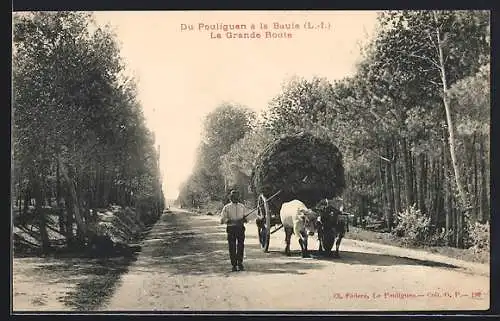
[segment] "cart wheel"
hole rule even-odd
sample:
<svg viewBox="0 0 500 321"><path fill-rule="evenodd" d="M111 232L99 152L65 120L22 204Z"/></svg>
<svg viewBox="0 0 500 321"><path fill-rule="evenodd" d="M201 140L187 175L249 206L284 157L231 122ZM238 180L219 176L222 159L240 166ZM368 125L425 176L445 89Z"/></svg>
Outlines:
<svg viewBox="0 0 500 321"><path fill-rule="evenodd" d="M270 240L271 217L268 204L266 197L262 194L260 194L258 200L258 215L257 224L259 240L260 245L264 252L268 252Z"/></svg>

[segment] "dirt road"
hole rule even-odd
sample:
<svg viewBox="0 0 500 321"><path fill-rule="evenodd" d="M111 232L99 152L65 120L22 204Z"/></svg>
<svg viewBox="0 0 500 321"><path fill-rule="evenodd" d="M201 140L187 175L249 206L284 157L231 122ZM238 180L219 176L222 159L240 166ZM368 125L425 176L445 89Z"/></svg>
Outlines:
<svg viewBox="0 0 500 321"><path fill-rule="evenodd" d="M230 272L224 226L219 225L217 217L175 211L162 217L142 244L143 250L137 260L129 268L108 303L100 310L133 310L140 311L183 310L302 310L343 311L361 310L365 311L380 310L484 310L489 308L489 266L468 263L418 251L344 239L341 248L341 258L321 258L314 255L311 259L300 258L298 240L292 237L292 257L283 255L284 234L281 230L272 235L270 253L263 253L258 245L255 224L247 224L245 272ZM312 249L318 248L315 238L309 242Z"/></svg>

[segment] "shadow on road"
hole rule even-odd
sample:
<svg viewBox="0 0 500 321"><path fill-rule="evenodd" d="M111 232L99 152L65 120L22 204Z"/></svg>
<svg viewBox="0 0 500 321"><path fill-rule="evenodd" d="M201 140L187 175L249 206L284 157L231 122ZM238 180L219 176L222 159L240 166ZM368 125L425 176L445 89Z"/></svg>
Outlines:
<svg viewBox="0 0 500 321"><path fill-rule="evenodd" d="M459 268L458 266L450 264L428 260L424 260L418 259L381 254L349 251L340 251L340 257L336 258L332 256L330 257L324 255L315 250L310 250L311 258L315 260L324 261L328 261L333 263L369 265L380 266L407 265L415 265L445 268ZM281 255L285 256L284 251L276 250L270 250L268 254ZM302 253L298 251L291 251L291 257L300 258Z"/></svg>
<svg viewBox="0 0 500 321"><path fill-rule="evenodd" d="M326 257L315 251L311 251L311 255L318 260L336 262L346 264L356 264L367 265L382 266L405 265L415 265L445 268L458 268L457 266L450 264L428 260L424 260L405 257L395 256L383 254L348 251L340 251L340 258L330 257Z"/></svg>
<svg viewBox="0 0 500 321"><path fill-rule="evenodd" d="M168 272L173 275L188 274L198 275L209 274L221 274L229 276L231 268L227 251L225 227L218 224L211 219L187 213L164 215L157 224L143 247L142 258L136 265L136 269L143 271ZM291 257L287 257L282 250L274 250L264 253L257 244L253 241L256 237L247 233L245 249L247 258L245 262L248 273L281 274L306 274L306 270L318 269L332 263L370 265L379 266L402 265L415 265L450 268L457 268L453 265L427 260L423 260L380 254L345 251L341 251L341 257L337 258L320 256L317 251L311 250L312 259L302 259L299 251L292 251ZM250 223L247 227L247 231L253 227Z"/></svg>
<svg viewBox="0 0 500 321"><path fill-rule="evenodd" d="M69 285L72 287L62 295L57 298L57 300L73 310L80 311L92 311L96 310L103 305L110 299L120 283L122 275L128 272L131 264L136 261L139 254L140 247L136 246L132 246L126 253L114 253L116 256L106 257L88 257L86 253L63 252L57 253L50 257L40 258L33 258L31 261L36 264L34 268L34 275L41 276L43 282L48 282L52 284L58 284ZM144 239L151 232L151 227L147 227L142 233L138 240Z"/></svg>
<svg viewBox="0 0 500 321"><path fill-rule="evenodd" d="M162 217L146 241L148 245L143 247L141 260L135 264L135 270L156 272L167 271L173 275L184 274L224 274L229 276L231 267L226 242L225 228L214 223L214 221L209 219L205 221L201 218L187 213L172 215L166 215ZM247 259L245 263L248 273L267 273L274 274L278 273L299 274L306 274L300 270L318 268L305 261L301 262L291 262L281 255L271 255L262 252L258 245L246 244L245 248ZM193 233L193 229L204 231ZM278 259L270 260L270 256Z"/></svg>
<svg viewBox="0 0 500 321"><path fill-rule="evenodd" d="M119 283L121 275L127 272L131 263L136 260L136 255L128 257L122 257L103 259L73 258L53 259L37 267L38 273L44 276L44 280L51 280L51 284L60 282L76 284L76 287L70 290L64 295L58 298L58 300L74 310L81 311L90 311L95 310L107 301L113 294Z"/></svg>

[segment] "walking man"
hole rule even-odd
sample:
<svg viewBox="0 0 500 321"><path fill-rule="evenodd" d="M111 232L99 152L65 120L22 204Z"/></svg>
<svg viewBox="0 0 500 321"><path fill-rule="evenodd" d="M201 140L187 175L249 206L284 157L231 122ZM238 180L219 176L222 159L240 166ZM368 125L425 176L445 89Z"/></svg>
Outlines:
<svg viewBox="0 0 500 321"><path fill-rule="evenodd" d="M221 212L221 224L227 224L227 229L226 227L230 259L232 266L232 271L244 271L243 260L244 250L245 228L244 223L248 222L245 216L247 211L246 207L240 202L238 190L232 190L230 194L230 202L224 206Z"/></svg>

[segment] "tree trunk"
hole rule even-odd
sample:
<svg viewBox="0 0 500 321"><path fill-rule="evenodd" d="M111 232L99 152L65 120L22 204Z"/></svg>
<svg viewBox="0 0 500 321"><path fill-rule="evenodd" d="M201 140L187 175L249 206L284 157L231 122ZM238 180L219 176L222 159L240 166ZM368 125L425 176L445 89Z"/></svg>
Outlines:
<svg viewBox="0 0 500 321"><path fill-rule="evenodd" d="M452 234L448 232L454 230L454 226L452 214L452 190L450 180L448 173L449 172L447 158L447 151L446 153L447 148L445 140L443 140L443 146L441 150L441 159L443 178L443 184L442 184L444 192L445 200L445 224L447 233L449 233L447 239L447 245L451 245L453 241L453 237L454 233ZM440 164L438 162L438 167Z"/></svg>
<svg viewBox="0 0 500 321"><path fill-rule="evenodd" d="M426 175L425 154L421 153L418 157L420 168L419 183L419 187L418 194L421 212L424 213L428 214L427 211L425 204L425 195Z"/></svg>
<svg viewBox="0 0 500 321"><path fill-rule="evenodd" d="M400 204L400 200L398 190L398 185L399 185L396 172L396 162L394 159L391 163L391 172L392 188L394 200L394 210L388 212L387 221L387 226L390 232L392 229L394 217L395 214L400 212L401 208Z"/></svg>
<svg viewBox="0 0 500 321"><path fill-rule="evenodd" d="M405 188L405 196L406 202L405 206L408 207L414 204L413 196L413 186L411 168L411 160L410 158L406 139L403 139L402 149L404 165Z"/></svg>
<svg viewBox="0 0 500 321"><path fill-rule="evenodd" d="M476 138L476 134L474 132L474 138L472 147L471 154L473 158L473 171L472 180L473 208L472 215L473 213L473 222L477 222L479 217L479 202L480 198L478 194L478 166L477 161L478 155L476 146L477 146Z"/></svg>
<svg viewBox="0 0 500 321"><path fill-rule="evenodd" d="M459 248L463 248L464 234L464 219L463 212L459 209L461 208L456 208L457 222L457 232L458 230L457 236L457 240L456 247Z"/></svg>
<svg viewBox="0 0 500 321"><path fill-rule="evenodd" d="M436 194L434 177L436 176L437 168L436 164L436 160L430 159L428 163L426 171L428 171L428 173L429 179L426 180L425 193L425 206L427 209L430 216L434 215L434 207L433 196Z"/></svg>
<svg viewBox="0 0 500 321"><path fill-rule="evenodd" d="M424 205L426 209L429 209L427 199L428 192L429 186L429 172L430 158L428 154L425 154L424 159L425 159L424 166L424 188L423 192L424 196Z"/></svg>
<svg viewBox="0 0 500 321"><path fill-rule="evenodd" d="M459 247L457 246L458 242L458 225L456 211L454 204L454 198L451 194L450 199L450 209L451 213L452 229L453 233L452 242L451 246L455 247Z"/></svg>
<svg viewBox="0 0 500 321"><path fill-rule="evenodd" d="M56 157L56 200L58 208L59 226L60 231L65 234L66 228L66 224L64 214L64 210L62 206L62 199L61 186L60 169L59 160L58 162Z"/></svg>
<svg viewBox="0 0 500 321"><path fill-rule="evenodd" d="M395 211L394 202L393 184L391 176L391 172L392 172L390 163L386 164L385 176L385 180L387 189L386 189L388 204L388 210L385 214L386 222L387 226L390 226L391 222L391 218L392 218ZM389 148L387 145L387 156L389 153Z"/></svg>
<svg viewBox="0 0 500 321"><path fill-rule="evenodd" d="M442 170L439 165L440 165L440 162L438 162L432 179L433 183L433 188L434 192L432 195L432 207L430 210L431 223L434 227L435 226L438 220L439 202L440 184L440 180L443 179Z"/></svg>
<svg viewBox="0 0 500 321"><path fill-rule="evenodd" d="M103 207L102 195L101 190L101 167L100 163L97 163L96 166L96 170L95 189L95 196L97 205L95 206L99 207Z"/></svg>
<svg viewBox="0 0 500 321"><path fill-rule="evenodd" d="M363 229L366 225L365 222L366 222L365 218L367 215L366 198L364 195L360 194L359 195L359 207L358 209L361 219Z"/></svg>
<svg viewBox="0 0 500 321"><path fill-rule="evenodd" d="M37 216L39 220L39 228L41 240L42 249L42 253L46 253L50 250L50 246L48 234L46 227L46 221L45 214L42 207L43 201L43 197L41 179L40 177L33 177L34 181L33 182L33 188L36 204L35 211Z"/></svg>
<svg viewBox="0 0 500 321"><path fill-rule="evenodd" d="M417 183L418 185L417 167L417 163L416 158L410 151L410 155L411 165L410 169L411 169L412 192L412 198L414 203L417 204L417 208L420 208L418 204L418 188Z"/></svg>
<svg viewBox="0 0 500 321"><path fill-rule="evenodd" d="M64 199L65 199L66 215L66 222L65 220L66 225L65 232L67 243L69 245L73 244L74 238L74 229L73 225L74 221L74 216L73 212L74 206L73 206L71 197L69 194L69 189L65 192L67 192Z"/></svg>
<svg viewBox="0 0 500 321"><path fill-rule="evenodd" d="M433 17L436 24L436 33L439 61L440 73L442 84L442 98L445 109L448 132L450 156L456 184L459 194L461 202L461 209L465 211L468 208L469 204L465 190L462 181L462 176L460 171L456 154L456 143L454 125L452 120L450 104L448 94L448 87L445 67L443 49L443 45L440 32L438 19L436 11L433 11Z"/></svg>
<svg viewBox="0 0 500 321"><path fill-rule="evenodd" d="M386 183L384 179L384 176L382 159L379 159L379 170L378 172L379 176L379 180L380 186L381 186L379 195L380 203L383 213L387 213L389 211L387 195L386 191L387 189Z"/></svg>
<svg viewBox="0 0 500 321"><path fill-rule="evenodd" d="M485 161L484 148L483 139L479 139L479 151L480 165L479 163L480 171L480 175L481 179L479 191L480 196L479 197L479 206L480 220L483 224L487 220L489 220L489 212L487 202L488 202L487 187L486 170Z"/></svg>
<svg viewBox="0 0 500 321"><path fill-rule="evenodd" d="M436 226L440 228L445 226L445 222L446 218L442 215L447 212L446 211L445 188L446 190L446 176L443 163L438 167L438 179L436 183L437 202L435 210L435 216Z"/></svg>
<svg viewBox="0 0 500 321"><path fill-rule="evenodd" d="M104 207L108 207L106 206L110 205L110 201L111 183L111 179L110 174L107 173L107 171L104 171L103 176L104 177L103 182L103 203Z"/></svg>
<svg viewBox="0 0 500 321"><path fill-rule="evenodd" d="M90 201L90 205L89 203L90 208L94 209L97 205L96 194L96 176L93 172L97 170L96 167L96 161L94 160L92 161L93 167L91 172L89 175L89 181Z"/></svg>
<svg viewBox="0 0 500 321"><path fill-rule="evenodd" d="M85 226L87 226L87 222L89 221L89 216L87 195L87 191L85 188L86 184L86 180L84 176L82 175L78 175L77 178L76 191L78 199L78 203L81 215L82 218Z"/></svg>
<svg viewBox="0 0 500 321"><path fill-rule="evenodd" d="M19 177L18 178L18 188L17 192L18 196L17 195L18 201L18 205L17 203L18 211L18 215L21 215L22 213L22 200L23 196L22 181L22 172L20 169L18 172Z"/></svg>
<svg viewBox="0 0 500 321"><path fill-rule="evenodd" d="M28 182L27 186L24 192L24 200L23 209L23 213L25 216L28 212L29 206L31 202L31 191L30 193L31 188L31 184Z"/></svg>
<svg viewBox="0 0 500 321"><path fill-rule="evenodd" d="M63 163L59 159L61 172L67 183L69 190L74 215L76 220L78 231L82 235L86 235L87 230L82 218L80 211L79 200L73 179L69 177L67 170Z"/></svg>
<svg viewBox="0 0 500 321"><path fill-rule="evenodd" d="M483 183L484 181L484 194L485 212L487 215L487 219L489 222L490 218L490 211L491 207L490 200L491 195L490 186L490 147L489 143L490 141L489 136L486 138L485 136L485 150L484 161L485 161L484 165L484 169L485 177Z"/></svg>
<svg viewBox="0 0 500 321"><path fill-rule="evenodd" d="M18 215L21 215L22 211L22 191L19 187L18 195L19 194L17 198Z"/></svg>

